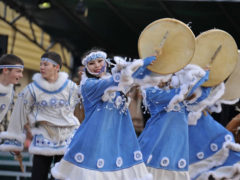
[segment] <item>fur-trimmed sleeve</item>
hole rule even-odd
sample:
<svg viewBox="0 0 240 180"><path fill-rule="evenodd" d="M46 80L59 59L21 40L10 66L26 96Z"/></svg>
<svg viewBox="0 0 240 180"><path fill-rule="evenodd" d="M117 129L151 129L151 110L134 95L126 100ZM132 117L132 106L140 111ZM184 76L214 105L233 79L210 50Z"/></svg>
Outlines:
<svg viewBox="0 0 240 180"><path fill-rule="evenodd" d="M34 104L34 99L33 95L30 90L30 86L27 86L20 94L19 92L18 98L14 106L13 111L11 115L10 120L7 131L3 132L1 132L0 137L1 140L2 138L4 141L2 145L1 143L0 150L5 151L19 151L23 150L23 144L25 140L26 136L24 130L24 126L27 122L27 118L32 108L30 107Z"/></svg>

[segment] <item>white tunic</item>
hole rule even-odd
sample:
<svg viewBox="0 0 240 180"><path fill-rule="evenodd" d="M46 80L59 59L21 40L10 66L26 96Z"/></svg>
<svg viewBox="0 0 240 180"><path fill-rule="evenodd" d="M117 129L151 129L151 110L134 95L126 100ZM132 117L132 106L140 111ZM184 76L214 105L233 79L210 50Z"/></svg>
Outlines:
<svg viewBox="0 0 240 180"><path fill-rule="evenodd" d="M68 79L68 75L64 72L60 72L57 81L53 83L50 83L42 78L41 74L38 73L33 76L33 82L28 85L19 95L18 99L14 107L13 111L7 131L0 134L0 139L5 139L4 143L0 146L0 150L9 151L22 150L25 139L24 125L29 121L30 123L33 139L28 151L33 154L37 154L49 156L54 155L63 155L75 131L80 125L79 120L74 115L75 105L79 102L78 93L78 86L72 81Z"/></svg>
<svg viewBox="0 0 240 180"><path fill-rule="evenodd" d="M0 124L10 108L12 103L13 103L13 94L14 96L13 85L11 84L7 85L9 86L4 86L4 85L0 83Z"/></svg>

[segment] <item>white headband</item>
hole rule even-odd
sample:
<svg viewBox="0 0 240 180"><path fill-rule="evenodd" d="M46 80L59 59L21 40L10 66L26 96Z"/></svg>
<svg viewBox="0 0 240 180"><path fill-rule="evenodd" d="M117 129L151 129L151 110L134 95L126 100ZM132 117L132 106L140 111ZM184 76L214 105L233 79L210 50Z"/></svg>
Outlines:
<svg viewBox="0 0 240 180"><path fill-rule="evenodd" d="M51 59L46 57L44 57L40 59L42 60L40 61L46 61L51 63L55 65L58 65L58 63L57 63Z"/></svg>
<svg viewBox="0 0 240 180"><path fill-rule="evenodd" d="M106 60L107 54L105 52L101 51L95 51L97 52L92 52L83 59L82 62L83 65L86 66L88 62L94 60L98 58L104 58L102 59Z"/></svg>
<svg viewBox="0 0 240 180"><path fill-rule="evenodd" d="M25 67L22 65L0 65L0 69L9 68L13 68L11 69L15 68L19 69L23 69Z"/></svg>

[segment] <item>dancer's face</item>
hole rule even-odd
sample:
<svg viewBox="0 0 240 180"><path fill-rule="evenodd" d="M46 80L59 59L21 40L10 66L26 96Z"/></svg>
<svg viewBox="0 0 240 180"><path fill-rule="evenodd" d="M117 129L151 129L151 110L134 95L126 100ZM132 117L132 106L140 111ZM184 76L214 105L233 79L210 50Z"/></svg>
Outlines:
<svg viewBox="0 0 240 180"><path fill-rule="evenodd" d="M40 72L43 78L47 80L49 80L57 74L59 70L59 65L54 65L50 62L46 61L41 61L40 64Z"/></svg>
<svg viewBox="0 0 240 180"><path fill-rule="evenodd" d="M17 84L19 81L23 76L23 69L15 68L11 69L6 69L5 72L8 78L7 77L8 81L8 84Z"/></svg>
<svg viewBox="0 0 240 180"><path fill-rule="evenodd" d="M88 62L87 66L89 71L92 73L96 73L96 74L101 72L102 69L105 63L104 59L100 58L96 58L98 59L93 60L89 62Z"/></svg>

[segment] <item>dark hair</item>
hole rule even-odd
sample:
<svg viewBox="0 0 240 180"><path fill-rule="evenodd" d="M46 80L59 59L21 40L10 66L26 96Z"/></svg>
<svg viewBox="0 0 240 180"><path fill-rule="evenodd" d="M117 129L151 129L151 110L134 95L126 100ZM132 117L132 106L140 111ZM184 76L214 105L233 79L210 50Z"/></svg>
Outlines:
<svg viewBox="0 0 240 180"><path fill-rule="evenodd" d="M61 57L58 53L54 52L47 52L45 53L40 57L43 58L48 58L52 60L57 63L60 67L61 70L62 65L62 61Z"/></svg>
<svg viewBox="0 0 240 180"><path fill-rule="evenodd" d="M11 54L6 54L2 56L1 55L0 61L0 65L15 65L17 64L24 65L24 63L22 59L15 55ZM0 73L2 73L2 69L0 69Z"/></svg>

